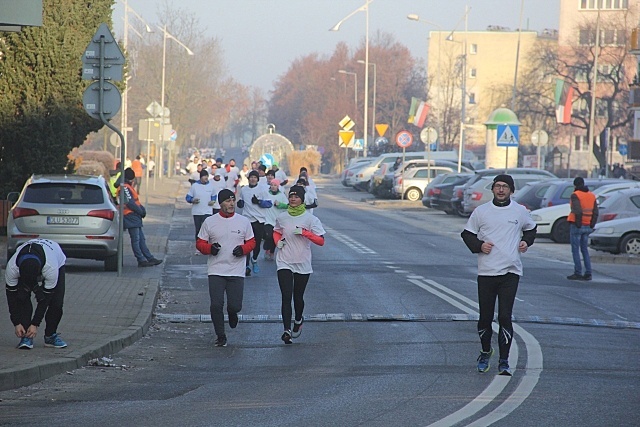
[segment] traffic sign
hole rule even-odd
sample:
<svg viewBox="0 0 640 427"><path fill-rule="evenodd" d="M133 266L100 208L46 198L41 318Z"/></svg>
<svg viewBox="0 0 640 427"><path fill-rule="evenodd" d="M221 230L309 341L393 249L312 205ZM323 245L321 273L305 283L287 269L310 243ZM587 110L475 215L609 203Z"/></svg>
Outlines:
<svg viewBox="0 0 640 427"><path fill-rule="evenodd" d="M619 154L624 156L628 155L628 145L626 144L619 144L618 147Z"/></svg>
<svg viewBox="0 0 640 427"><path fill-rule="evenodd" d="M162 109L161 105L157 102L153 101L146 107L146 111L153 117L159 117L162 113Z"/></svg>
<svg viewBox="0 0 640 427"><path fill-rule="evenodd" d="M355 139L353 145L352 149L355 151L363 151L364 147L364 139Z"/></svg>
<svg viewBox="0 0 640 427"><path fill-rule="evenodd" d="M104 118L108 120L114 117L118 112L120 108L122 99L118 88L113 84L107 81L103 82L103 101L102 110ZM86 112L91 116L97 119L101 120L100 113L101 109L100 102L100 82L94 82L84 91L83 98L83 105Z"/></svg>
<svg viewBox="0 0 640 427"><path fill-rule="evenodd" d="M543 146L547 144L548 140L548 133L543 130L537 130L532 133L531 137L531 141L534 146Z"/></svg>
<svg viewBox="0 0 640 427"><path fill-rule="evenodd" d="M428 127L421 130L420 137L421 141L425 144L430 144L436 142L438 137L438 133L435 128L430 127Z"/></svg>
<svg viewBox="0 0 640 427"><path fill-rule="evenodd" d="M125 63L125 58L107 25L102 22L84 52L82 58L83 65L82 70L82 79L87 80L97 80L101 78L108 80L113 80L120 81L123 77L123 66ZM101 57L103 60L103 66L101 70Z"/></svg>
<svg viewBox="0 0 640 427"><path fill-rule="evenodd" d="M515 125L497 125L497 146L502 147L518 147L519 143L519 126Z"/></svg>
<svg viewBox="0 0 640 427"><path fill-rule="evenodd" d="M114 133L112 133L109 138L109 141L112 146L116 147L116 148L120 146L121 141L118 134Z"/></svg>
<svg viewBox="0 0 640 427"><path fill-rule="evenodd" d="M397 133L396 136L395 140L397 145L401 148L406 148L412 145L413 139L413 135L409 132L405 130L404 130Z"/></svg>
<svg viewBox="0 0 640 427"><path fill-rule="evenodd" d="M375 124L375 128L377 131L380 137L384 136L389 126L388 124Z"/></svg>
<svg viewBox="0 0 640 427"><path fill-rule="evenodd" d="M170 135L169 139L172 141L176 141L177 139L177 131L171 128Z"/></svg>
<svg viewBox="0 0 640 427"><path fill-rule="evenodd" d="M348 131L352 129L355 125L355 124L351 118L347 115L339 122L339 125L344 131Z"/></svg>
<svg viewBox="0 0 640 427"><path fill-rule="evenodd" d="M339 146L343 147L347 147L352 140L353 140L355 132L353 131L339 131Z"/></svg>

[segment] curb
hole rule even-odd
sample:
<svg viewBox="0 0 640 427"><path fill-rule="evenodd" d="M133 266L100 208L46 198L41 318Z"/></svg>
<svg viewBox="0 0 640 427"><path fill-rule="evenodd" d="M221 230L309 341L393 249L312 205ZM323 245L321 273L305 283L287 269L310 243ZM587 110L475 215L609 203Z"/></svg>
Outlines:
<svg viewBox="0 0 640 427"><path fill-rule="evenodd" d="M621 254L623 255L591 255L591 262L594 263L617 264L636 265L640 265L640 257L631 255L627 255Z"/></svg>

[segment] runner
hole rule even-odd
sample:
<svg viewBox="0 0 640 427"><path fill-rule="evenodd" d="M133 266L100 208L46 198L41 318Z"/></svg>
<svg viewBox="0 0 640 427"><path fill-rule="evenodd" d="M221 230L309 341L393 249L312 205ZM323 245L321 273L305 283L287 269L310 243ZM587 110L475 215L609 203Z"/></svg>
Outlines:
<svg viewBox="0 0 640 427"><path fill-rule="evenodd" d="M264 240L264 244L263 249L265 250L264 259L267 260L274 260L275 243L273 240L273 230L276 223L276 219L283 209L288 209L288 200L286 195L280 191L280 181L277 179L272 179L270 183L269 197L270 197L273 204L271 208L266 209L265 213Z"/></svg>
<svg viewBox="0 0 640 427"><path fill-rule="evenodd" d="M253 256L247 254L245 275L250 276L252 271L257 274L260 270L258 263L258 259L264 234L265 210L273 205L269 199L268 187L258 184L259 174L256 170L248 173L249 185L242 187L239 192L240 197L236 205L243 210L242 214L250 220L256 244L253 250Z"/></svg>

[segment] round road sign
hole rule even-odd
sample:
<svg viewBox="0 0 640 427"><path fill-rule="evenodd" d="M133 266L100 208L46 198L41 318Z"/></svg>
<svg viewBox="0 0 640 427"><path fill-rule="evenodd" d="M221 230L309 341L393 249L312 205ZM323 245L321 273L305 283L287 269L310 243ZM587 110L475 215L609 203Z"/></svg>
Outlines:
<svg viewBox="0 0 640 427"><path fill-rule="evenodd" d="M421 141L425 144L430 144L436 142L438 137L438 133L435 128L430 127L428 127L421 130L420 137Z"/></svg>
<svg viewBox="0 0 640 427"><path fill-rule="evenodd" d="M404 130L397 133L396 136L395 141L396 139L396 144L401 148L406 148L412 145L413 139L413 135L409 132L405 130Z"/></svg>
<svg viewBox="0 0 640 427"><path fill-rule="evenodd" d="M531 137L531 141L534 146L544 146L547 144L548 140L548 134L543 130L537 130L532 133Z"/></svg>

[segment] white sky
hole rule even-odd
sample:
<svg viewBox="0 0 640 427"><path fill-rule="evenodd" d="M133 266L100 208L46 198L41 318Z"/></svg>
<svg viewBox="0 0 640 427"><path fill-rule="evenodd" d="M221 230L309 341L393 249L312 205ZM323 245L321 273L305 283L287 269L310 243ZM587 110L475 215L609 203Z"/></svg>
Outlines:
<svg viewBox="0 0 640 427"><path fill-rule="evenodd" d="M339 21L364 4L366 0L166 0L176 8L195 13L206 33L221 40L225 55L225 61L232 76L242 84L256 86L268 91L272 89L274 81L288 70L290 63L300 57L313 53L330 54L339 42L345 42L353 51L365 38L365 12L357 13L342 24L338 32L328 31ZM408 47L413 56L425 60L428 32L440 29L433 25L407 20L407 14L417 14L422 18L440 26L445 30L464 31L464 22L460 22L467 4L471 8L468 19L468 30L485 30L489 24L517 29L520 15L520 5L524 3L522 28L540 31L547 28L558 29L560 0L374 0L370 5L369 19L370 37L379 30L393 34L398 41ZM128 0L129 5L150 24L158 23L156 13L162 0ZM123 9L122 0L118 0L113 17L117 38L122 36Z"/></svg>

